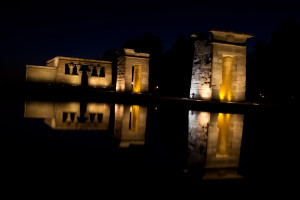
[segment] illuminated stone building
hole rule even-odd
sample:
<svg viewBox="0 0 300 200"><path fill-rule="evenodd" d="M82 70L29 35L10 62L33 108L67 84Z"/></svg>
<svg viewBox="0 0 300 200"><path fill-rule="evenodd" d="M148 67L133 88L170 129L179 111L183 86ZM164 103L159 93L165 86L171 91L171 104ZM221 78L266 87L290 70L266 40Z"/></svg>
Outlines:
<svg viewBox="0 0 300 200"><path fill-rule="evenodd" d="M144 145L145 141L146 124L147 116L147 107L136 105L130 105L116 104L115 107L115 119L114 134L114 138L120 142L120 147L128 147L131 145Z"/></svg>
<svg viewBox="0 0 300 200"><path fill-rule="evenodd" d="M230 31L218 30L212 29L208 39L201 39L196 33L191 36L195 38L195 45L193 65L191 82L190 93L190 98L193 98L207 100L234 101L245 101L246 79L246 40L254 35Z"/></svg>
<svg viewBox="0 0 300 200"><path fill-rule="evenodd" d="M243 129L244 114L216 113L193 111L189 111L189 127L188 146L189 148L188 165L190 169L196 169L203 168L204 170L203 179L222 179L241 178L242 176L238 174L238 169L239 165L241 144Z"/></svg>
<svg viewBox="0 0 300 200"><path fill-rule="evenodd" d="M46 66L26 65L26 82L33 82L79 86L86 86L98 88L112 88L114 84L112 75L112 62L108 61L95 60L78 58L64 57L58 56L46 62ZM118 59L116 86L116 92L124 92L139 93L148 92L149 84L149 58L151 56L147 53L136 52L132 49L123 49L123 52Z"/></svg>
<svg viewBox="0 0 300 200"><path fill-rule="evenodd" d="M110 104L102 103L91 103L69 102L48 102L30 101L26 101L25 104L24 116L27 118L39 118L44 119L44 122L52 128L59 130L108 130L109 126L109 122L111 106Z"/></svg>
<svg viewBox="0 0 300 200"><path fill-rule="evenodd" d="M49 83L53 83L65 85L85 86L96 87L101 88L112 87L112 62L108 61L104 61L78 58L64 57L58 56L46 62L46 66L42 66L26 65L26 81L31 82Z"/></svg>
<svg viewBox="0 0 300 200"><path fill-rule="evenodd" d="M143 53L135 52L134 50L130 49L124 49L123 55L120 56L118 60L117 73L116 91L119 92L128 92L137 93L148 92L149 86L149 59L150 55L147 53Z"/></svg>

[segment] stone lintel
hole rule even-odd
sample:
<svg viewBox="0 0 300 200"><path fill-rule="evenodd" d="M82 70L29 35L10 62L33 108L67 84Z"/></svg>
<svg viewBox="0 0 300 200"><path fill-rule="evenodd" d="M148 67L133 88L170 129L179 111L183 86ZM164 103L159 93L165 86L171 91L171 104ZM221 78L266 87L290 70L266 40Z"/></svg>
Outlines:
<svg viewBox="0 0 300 200"><path fill-rule="evenodd" d="M30 65L26 65L26 68L29 68L42 69L57 70L57 67L49 66L44 66Z"/></svg>
<svg viewBox="0 0 300 200"><path fill-rule="evenodd" d="M240 44L242 43L235 43L220 41L214 41L212 42L211 43L211 44L224 45L233 47L246 48L246 47L245 43Z"/></svg>
<svg viewBox="0 0 300 200"><path fill-rule="evenodd" d="M216 32L224 34L238 35L242 35L247 37L248 38L254 37L254 34L241 32L235 31L226 30L218 29L212 29L208 31L210 32L214 33L212 32L218 33Z"/></svg>
<svg viewBox="0 0 300 200"><path fill-rule="evenodd" d="M246 43L247 39L253 37L253 35L248 33L243 33L239 32L222 30L212 29L210 32L212 37L211 38L212 42L216 42L228 44L232 44L242 46L246 46Z"/></svg>
<svg viewBox="0 0 300 200"><path fill-rule="evenodd" d="M77 58L71 57L57 56L47 61L47 64L52 62L57 59L58 60L62 60L75 61L86 62L101 63L111 64L113 62L109 61L106 61L91 59Z"/></svg>
<svg viewBox="0 0 300 200"><path fill-rule="evenodd" d="M145 57L130 55L125 55L126 58L133 58L137 59L150 60L150 58L149 57Z"/></svg>
<svg viewBox="0 0 300 200"><path fill-rule="evenodd" d="M150 57L150 54L148 53L135 52L135 51L134 49L130 49L124 48L124 52L125 56L137 57L148 58Z"/></svg>

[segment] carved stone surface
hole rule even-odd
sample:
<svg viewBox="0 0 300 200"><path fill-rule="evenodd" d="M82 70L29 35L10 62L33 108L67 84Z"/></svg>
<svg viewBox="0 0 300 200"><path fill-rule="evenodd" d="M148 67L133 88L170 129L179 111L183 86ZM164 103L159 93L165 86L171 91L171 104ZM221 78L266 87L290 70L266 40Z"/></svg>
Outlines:
<svg viewBox="0 0 300 200"><path fill-rule="evenodd" d="M210 99L211 97L210 91L211 85L211 78L212 72L211 68L212 64L212 46L208 43L207 39L206 41L196 41L195 44L195 48L192 74L191 85L190 98Z"/></svg>

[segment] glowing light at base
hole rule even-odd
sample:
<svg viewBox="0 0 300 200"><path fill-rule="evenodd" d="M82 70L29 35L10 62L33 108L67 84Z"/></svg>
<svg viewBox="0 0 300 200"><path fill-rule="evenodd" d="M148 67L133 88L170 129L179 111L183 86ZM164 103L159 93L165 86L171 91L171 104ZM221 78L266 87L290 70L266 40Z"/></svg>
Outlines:
<svg viewBox="0 0 300 200"><path fill-rule="evenodd" d="M200 95L201 99L206 100L210 100L212 95L212 91L211 88L206 88L202 89L198 91Z"/></svg>
<svg viewBox="0 0 300 200"><path fill-rule="evenodd" d="M232 99L232 90L231 86L232 68L234 57L229 57L229 56L223 58L222 75L222 81L220 87L220 100L223 101L231 101Z"/></svg>
<svg viewBox="0 0 300 200"><path fill-rule="evenodd" d="M129 127L129 131L132 132L136 132L138 128L139 120L139 114L140 106L136 105L132 105L131 107L130 105L130 112Z"/></svg>

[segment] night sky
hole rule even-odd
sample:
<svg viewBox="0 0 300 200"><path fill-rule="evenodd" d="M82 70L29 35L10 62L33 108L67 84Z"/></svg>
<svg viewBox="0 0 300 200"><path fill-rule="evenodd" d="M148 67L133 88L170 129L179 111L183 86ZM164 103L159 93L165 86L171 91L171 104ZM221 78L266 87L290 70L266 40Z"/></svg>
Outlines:
<svg viewBox="0 0 300 200"><path fill-rule="evenodd" d="M1 24L0 63L1 67L0 82L21 80L25 78L25 64L40 65L45 65L46 61L56 56L65 56L96 59L102 57L104 51L114 48L120 48L125 40L134 39L143 35L148 32L161 38L164 50L169 49L179 35L187 36L193 31L207 33L210 28L226 29L242 32L252 33L256 36L248 41L248 50L252 50L256 40L263 40L267 42L271 37L271 32L276 31L280 22L290 17L300 21L300 3L295 1L274 2L256 1L193 1L189 0L181 1L96 1L84 0L80 2L76 1L33 1L29 0L21 3L11 2L0 6L0 15Z"/></svg>

